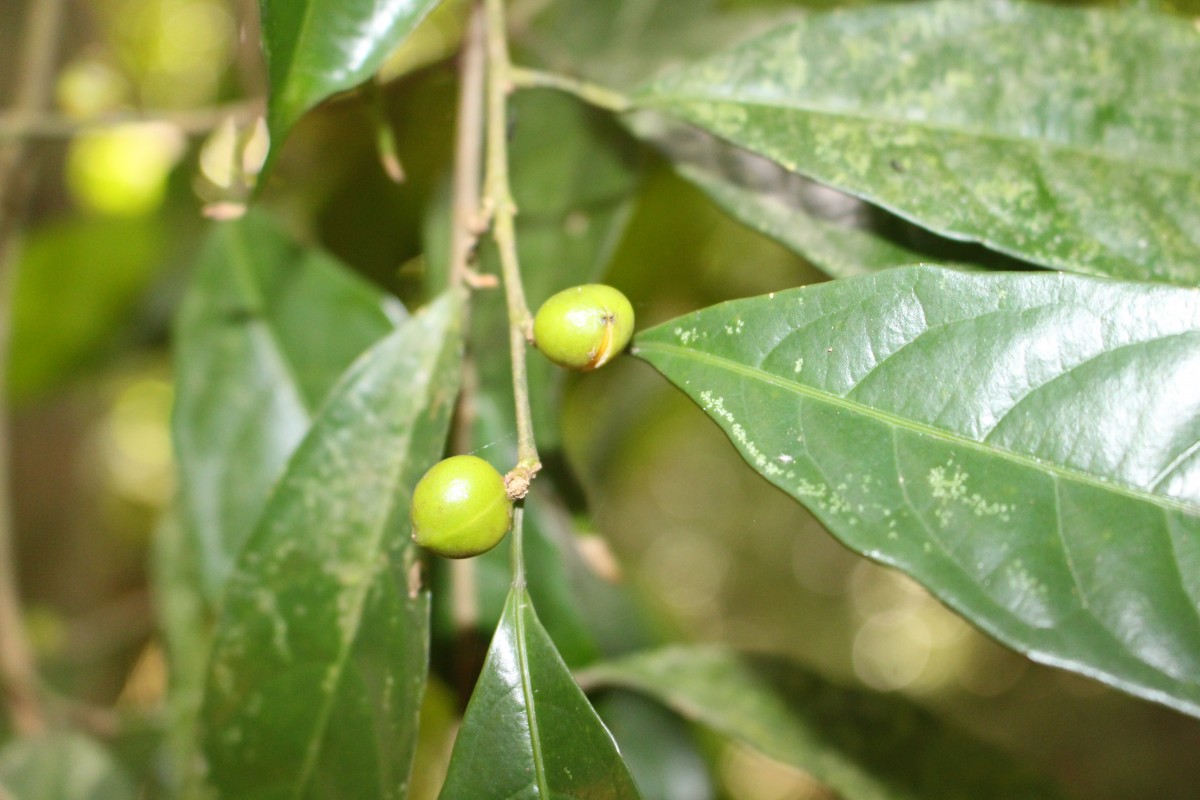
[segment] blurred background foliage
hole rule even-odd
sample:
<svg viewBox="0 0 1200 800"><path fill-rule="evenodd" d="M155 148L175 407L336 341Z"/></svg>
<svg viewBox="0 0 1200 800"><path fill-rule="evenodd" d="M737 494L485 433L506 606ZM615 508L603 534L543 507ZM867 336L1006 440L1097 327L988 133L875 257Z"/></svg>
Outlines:
<svg viewBox="0 0 1200 800"><path fill-rule="evenodd" d="M210 216L246 197L244 174L261 161L262 135L251 113L265 93L254 3L244 0L93 0L70 5L55 93L57 126L32 140L39 178L19 246L8 393L13 407L13 477L21 587L30 633L54 690L84 701L129 768L149 786L157 766L153 741L168 679L146 571L153 534L174 493L168 424L172 398L169 356L170 321ZM628 586L643 599L669 635L785 652L839 680L908 695L1060 779L1077 796L1088 800L1190 797L1200 781L1200 722L1027 661L988 641L907 579L846 552L801 509L748 469L715 425L644 365L627 358L601 373L568 380L561 440L592 514L574 497L577 528L607 540ZM463 2L448 0L382 70L382 102L408 179L397 185L383 173L376 153L368 93L354 92L328 103L297 125L262 193L262 203L299 239L318 244L412 305L422 301L434 259L422 254L422 237L447 175L456 87L451 56L461 35ZM608 267L608 280L631 296L642 327L720 301L823 280L816 268L730 219L654 154L606 124L606 132L641 168L638 187ZM647 3L647 17L632 20L590 0L515 0L512 11L518 60L563 68L582 57L612 83L632 80L680 55L761 23L762 10L837 5L739 0ZM659 797L824 798L810 778L709 737L701 737L711 770L647 749L677 727L667 714L618 693L599 702L634 763L666 770ZM433 681L418 762L417 795L435 792L453 729L457 701L447 682ZM0 0L0 101L8 103L24 3ZM513 135L522 137L524 113L538 113L537 97L518 106ZM1200 16L1200 3L1140 3ZM913 235L899 220L883 219L890 237ZM543 127L539 146L552 158L557 144ZM695 12L717 8L730 16L714 20ZM142 114L155 120L95 123Z"/></svg>

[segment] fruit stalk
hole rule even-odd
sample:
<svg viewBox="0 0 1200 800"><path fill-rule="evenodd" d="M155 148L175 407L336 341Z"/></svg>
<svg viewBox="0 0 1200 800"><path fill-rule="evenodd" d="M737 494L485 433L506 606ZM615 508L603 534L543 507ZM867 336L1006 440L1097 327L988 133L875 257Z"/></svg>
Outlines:
<svg viewBox="0 0 1200 800"><path fill-rule="evenodd" d="M551 88L568 93L598 108L617 113L622 113L630 110L632 105L628 99L619 93L602 86L555 73L515 66L510 68L510 84L518 88Z"/></svg>
<svg viewBox="0 0 1200 800"><path fill-rule="evenodd" d="M506 38L506 26L503 0L486 0L488 73L487 78L487 169L484 204L485 215L491 216L493 238L498 248L508 311L511 355L518 441L518 464L506 477L510 495L515 501L523 498L533 477L541 466L535 443L527 377L526 356L528 342L532 336L532 318L524 296L516 247L514 218L517 211L509 182L507 143L507 99L510 89L510 63Z"/></svg>

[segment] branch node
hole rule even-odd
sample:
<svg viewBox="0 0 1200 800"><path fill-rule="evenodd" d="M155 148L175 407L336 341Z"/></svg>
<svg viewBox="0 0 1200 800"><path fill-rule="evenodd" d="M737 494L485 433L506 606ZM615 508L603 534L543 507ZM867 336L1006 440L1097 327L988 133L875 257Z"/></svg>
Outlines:
<svg viewBox="0 0 1200 800"><path fill-rule="evenodd" d="M508 473L504 479L509 499L515 502L526 497L533 479L543 466L539 460L531 463L521 462Z"/></svg>

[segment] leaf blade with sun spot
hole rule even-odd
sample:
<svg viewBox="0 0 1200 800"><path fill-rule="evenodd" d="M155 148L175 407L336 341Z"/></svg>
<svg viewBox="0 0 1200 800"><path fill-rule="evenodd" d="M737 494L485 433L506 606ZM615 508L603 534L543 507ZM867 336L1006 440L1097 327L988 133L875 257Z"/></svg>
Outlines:
<svg viewBox="0 0 1200 800"><path fill-rule="evenodd" d="M428 593L420 586L416 548L409 537L408 502L417 479L442 453L458 386L461 358L460 301L446 295L368 351L347 371L291 460L228 584L211 659L202 714L204 744L214 785L226 796L248 799L404 797L428 659Z"/></svg>
<svg viewBox="0 0 1200 800"><path fill-rule="evenodd" d="M201 588L209 605L214 609L239 549L261 512L268 493L290 455L307 430L313 413L344 369L365 349L388 333L406 314L399 302L384 295L324 253L303 246L284 235L266 215L252 211L244 219L215 226L196 268L175 327L176 402L172 418L172 434L181 480L181 515Z"/></svg>

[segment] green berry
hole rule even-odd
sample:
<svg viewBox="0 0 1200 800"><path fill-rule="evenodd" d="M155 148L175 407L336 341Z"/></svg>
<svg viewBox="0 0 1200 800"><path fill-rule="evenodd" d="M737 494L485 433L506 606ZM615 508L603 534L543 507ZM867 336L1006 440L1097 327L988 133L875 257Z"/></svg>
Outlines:
<svg viewBox="0 0 1200 800"><path fill-rule="evenodd" d="M634 312L627 298L619 291L606 285L588 284L565 290L550 297L537 312L534 322L534 336L537 347L552 361L562 366L583 371L590 371L602 366L626 347L632 335L634 326Z"/></svg>
<svg viewBox="0 0 1200 800"><path fill-rule="evenodd" d="M487 461L472 455L458 455L443 460L431 468L416 485L411 504L412 538L416 543L439 555L450 558L466 558L488 551L500 542L511 527L512 507L503 478Z"/></svg>

